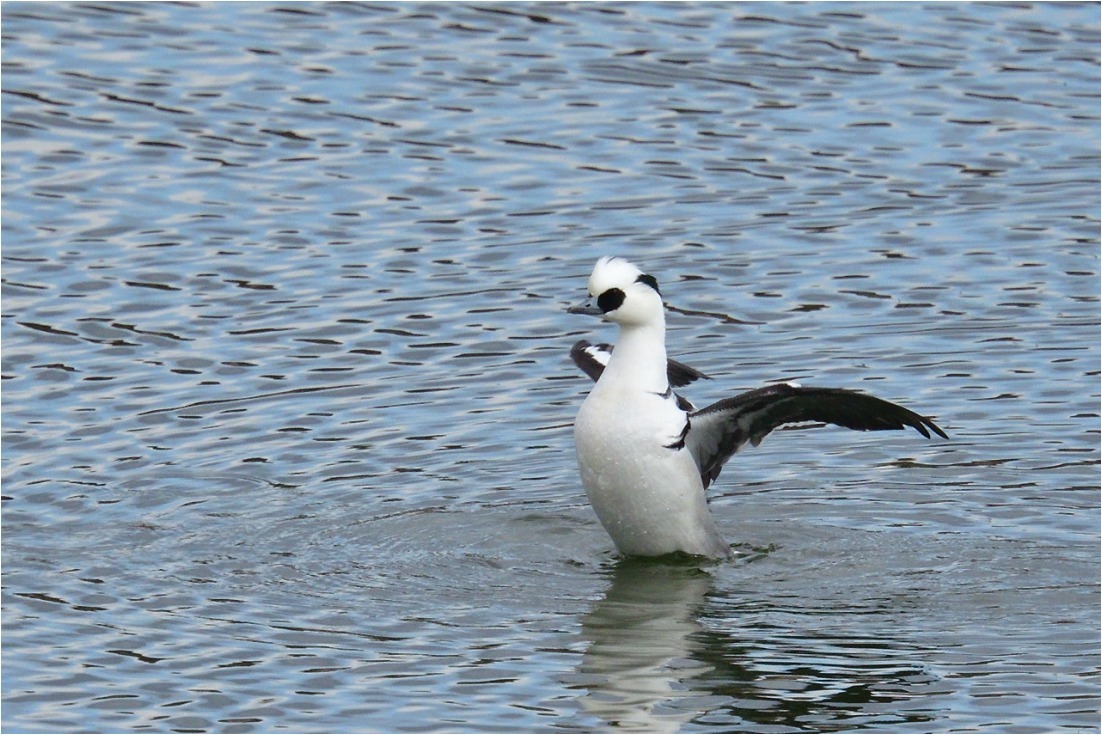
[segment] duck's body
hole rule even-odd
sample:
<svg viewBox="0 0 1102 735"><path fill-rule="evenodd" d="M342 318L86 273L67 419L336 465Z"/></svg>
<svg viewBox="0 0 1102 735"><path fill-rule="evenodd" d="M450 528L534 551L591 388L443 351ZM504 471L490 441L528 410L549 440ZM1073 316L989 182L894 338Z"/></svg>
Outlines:
<svg viewBox="0 0 1102 735"><path fill-rule="evenodd" d="M580 474L590 503L621 553L630 556L659 556L679 552L715 558L731 555L711 516L704 491L728 459L746 440L756 444L777 425L797 421L824 421L858 429L897 429L911 426L928 437L928 429L945 436L932 422L903 408L867 395L839 389L802 388L787 384L772 385L698 410L671 390L706 375L666 358L664 307L655 279L620 258L601 258L589 279L589 291L596 303L570 309L575 313L595 314L621 326L615 347L578 342L570 353L577 364L597 382L578 412L574 432Z"/></svg>
<svg viewBox="0 0 1102 735"><path fill-rule="evenodd" d="M729 552L710 515L700 474L690 453L683 450L688 417L671 390L666 375L666 359L662 330L637 329L624 332L602 375L579 411L574 429L580 472L590 503L622 554L634 556L658 556L678 551L712 557L726 556Z"/></svg>

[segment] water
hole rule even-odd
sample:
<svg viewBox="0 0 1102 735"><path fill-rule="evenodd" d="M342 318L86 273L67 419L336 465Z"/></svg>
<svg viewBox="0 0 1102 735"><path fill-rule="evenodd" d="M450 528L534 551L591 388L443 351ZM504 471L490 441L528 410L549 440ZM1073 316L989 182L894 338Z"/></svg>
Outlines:
<svg viewBox="0 0 1102 735"><path fill-rule="evenodd" d="M721 731L1096 731L1099 726L1099 14L1097 4L536 4L3 4L3 728L6 732ZM657 276L670 303L670 353L713 376L686 393L699 404L779 378L864 389L936 417L949 441L828 429L781 431L734 459L713 489L712 507L739 557L719 566L620 563L579 490L569 426L588 386L566 356L576 338L612 338L608 326L565 313L601 254L628 255Z"/></svg>

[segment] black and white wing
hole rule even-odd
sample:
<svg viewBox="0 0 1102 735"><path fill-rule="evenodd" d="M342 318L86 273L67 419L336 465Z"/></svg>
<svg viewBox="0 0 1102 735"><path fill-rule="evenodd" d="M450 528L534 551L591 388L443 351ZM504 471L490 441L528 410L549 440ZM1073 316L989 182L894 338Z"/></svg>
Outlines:
<svg viewBox="0 0 1102 735"><path fill-rule="evenodd" d="M788 384L774 384L720 401L690 414L691 427L685 443L697 463L705 488L717 478L725 462L748 441L756 447L769 432L784 424L806 422L822 422L860 431L914 429L928 439L932 432L946 439L946 434L930 420L903 407L867 394L845 389L804 387Z"/></svg>
<svg viewBox="0 0 1102 735"><path fill-rule="evenodd" d="M607 364L613 349L612 345L606 343L592 344L585 340L581 340L573 345L570 355L576 365L594 381L598 380ZM700 378L709 378L705 374L689 366L674 360L667 360L667 376L671 387L682 387L691 383Z"/></svg>

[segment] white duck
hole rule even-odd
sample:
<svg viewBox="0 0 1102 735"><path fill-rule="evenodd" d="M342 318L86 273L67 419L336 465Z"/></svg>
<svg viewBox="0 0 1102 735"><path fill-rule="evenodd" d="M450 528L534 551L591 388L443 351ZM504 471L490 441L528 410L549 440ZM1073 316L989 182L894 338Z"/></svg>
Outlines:
<svg viewBox="0 0 1102 735"><path fill-rule="evenodd" d="M659 556L678 552L714 558L729 557L731 549L720 534L709 511L705 490L718 476L725 462L747 441L756 446L772 430L785 423L824 422L858 430L915 429L928 439L931 431L946 439L946 434L930 420L900 406L869 395L845 389L802 387L790 383L772 384L698 409L672 391L707 375L666 357L664 306L656 280L622 258L604 257L598 261L587 283L591 300L568 311L599 316L620 326L616 346L578 341L570 356L586 374L597 382L578 412L574 428L578 465L588 499L620 552L627 556Z"/></svg>

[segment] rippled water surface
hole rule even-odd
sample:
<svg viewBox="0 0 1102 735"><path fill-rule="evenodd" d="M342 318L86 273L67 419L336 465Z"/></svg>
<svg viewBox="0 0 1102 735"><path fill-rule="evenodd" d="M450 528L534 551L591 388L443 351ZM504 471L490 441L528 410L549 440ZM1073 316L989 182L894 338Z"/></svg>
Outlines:
<svg viewBox="0 0 1102 735"><path fill-rule="evenodd" d="M1092 731L1099 727L1099 10L1097 4L73 4L3 3L3 728L6 732L705 731ZM935 417L950 439L825 429L781 431L734 459L713 489L712 509L740 555L723 565L620 563L579 488L569 426L589 384L566 356L576 338L612 339L609 326L565 313L601 254L628 255L658 277L670 306L670 353L714 376L686 392L700 403L780 378L863 389Z"/></svg>

